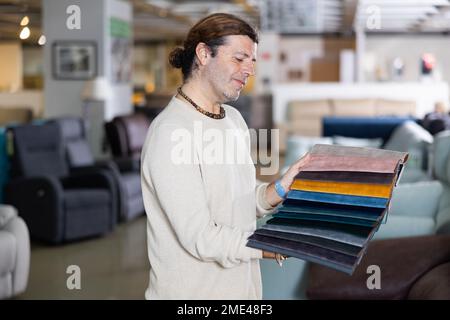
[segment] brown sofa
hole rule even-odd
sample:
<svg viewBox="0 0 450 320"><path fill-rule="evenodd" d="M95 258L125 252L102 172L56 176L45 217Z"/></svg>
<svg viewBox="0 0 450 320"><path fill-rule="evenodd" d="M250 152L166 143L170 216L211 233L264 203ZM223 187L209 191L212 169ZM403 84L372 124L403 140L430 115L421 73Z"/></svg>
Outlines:
<svg viewBox="0 0 450 320"><path fill-rule="evenodd" d="M450 300L450 235L433 235L429 236L411 237L373 241L370 245L366 254L352 276L347 275L315 264L311 264L306 295L310 299L337 299L341 300L355 299L359 300L378 299L418 299L422 300L435 299ZM377 265L380 269L381 289L368 289L367 280L374 272L368 272L368 266Z"/></svg>

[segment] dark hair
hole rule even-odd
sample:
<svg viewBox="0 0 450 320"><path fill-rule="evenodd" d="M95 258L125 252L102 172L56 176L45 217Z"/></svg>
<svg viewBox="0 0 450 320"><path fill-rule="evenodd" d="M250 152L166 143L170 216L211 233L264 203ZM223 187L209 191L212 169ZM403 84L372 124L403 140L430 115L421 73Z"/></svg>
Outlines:
<svg viewBox="0 0 450 320"><path fill-rule="evenodd" d="M258 35L254 28L250 26L247 22L231 14L217 13L208 16L196 23L190 30L183 45L183 48L179 47L174 49L170 54L169 61L173 67L182 69L183 79L184 81L190 77L192 70L196 67L195 58L195 51L198 43L203 42L210 48L213 58L217 52L217 48L225 43L225 37L231 35L246 35L256 43L258 43Z"/></svg>

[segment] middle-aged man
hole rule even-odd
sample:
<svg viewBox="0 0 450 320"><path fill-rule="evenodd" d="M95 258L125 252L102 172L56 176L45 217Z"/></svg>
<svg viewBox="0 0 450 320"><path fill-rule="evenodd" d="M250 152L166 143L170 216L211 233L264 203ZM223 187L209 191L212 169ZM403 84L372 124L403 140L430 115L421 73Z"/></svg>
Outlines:
<svg viewBox="0 0 450 320"><path fill-rule="evenodd" d="M256 184L256 171L250 155L248 128L241 115L236 109L223 103L236 100L249 77L254 75L258 37L254 29L246 22L235 16L227 14L213 14L201 20L190 29L182 47L175 49L170 56L170 62L173 67L182 69L183 83L168 105L153 121L148 132L142 154L142 187L147 219L148 254L151 267L149 285L145 295L146 299L262 299L261 277L258 259L267 258L285 259L281 255L246 247L247 239L256 228L256 219L270 213L283 200L295 177L305 163L307 158L300 159L276 182Z"/></svg>

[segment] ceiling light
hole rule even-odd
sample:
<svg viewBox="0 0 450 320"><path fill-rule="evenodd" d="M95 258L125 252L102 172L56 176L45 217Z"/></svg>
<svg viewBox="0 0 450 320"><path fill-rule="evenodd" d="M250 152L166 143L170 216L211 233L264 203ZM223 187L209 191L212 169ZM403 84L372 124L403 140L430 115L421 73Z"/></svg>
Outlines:
<svg viewBox="0 0 450 320"><path fill-rule="evenodd" d="M24 40L28 38L30 35L30 29L28 27L24 27L20 33L20 39Z"/></svg>
<svg viewBox="0 0 450 320"><path fill-rule="evenodd" d="M20 24L21 26L25 26L28 25L29 21L29 17L28 16L24 16L21 21Z"/></svg>
<svg viewBox="0 0 450 320"><path fill-rule="evenodd" d="M46 43L46 39L45 35L41 35L38 41L38 44L42 46L43 45Z"/></svg>

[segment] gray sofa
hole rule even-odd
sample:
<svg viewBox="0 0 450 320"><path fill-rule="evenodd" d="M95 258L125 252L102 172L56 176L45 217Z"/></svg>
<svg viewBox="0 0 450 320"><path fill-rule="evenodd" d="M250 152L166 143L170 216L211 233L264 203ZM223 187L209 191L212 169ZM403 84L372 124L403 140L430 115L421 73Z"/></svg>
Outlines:
<svg viewBox="0 0 450 320"><path fill-rule="evenodd" d="M15 208L8 205L0 205L0 299L11 298L25 291L28 281L30 261L30 243L28 229L22 218L19 217Z"/></svg>

